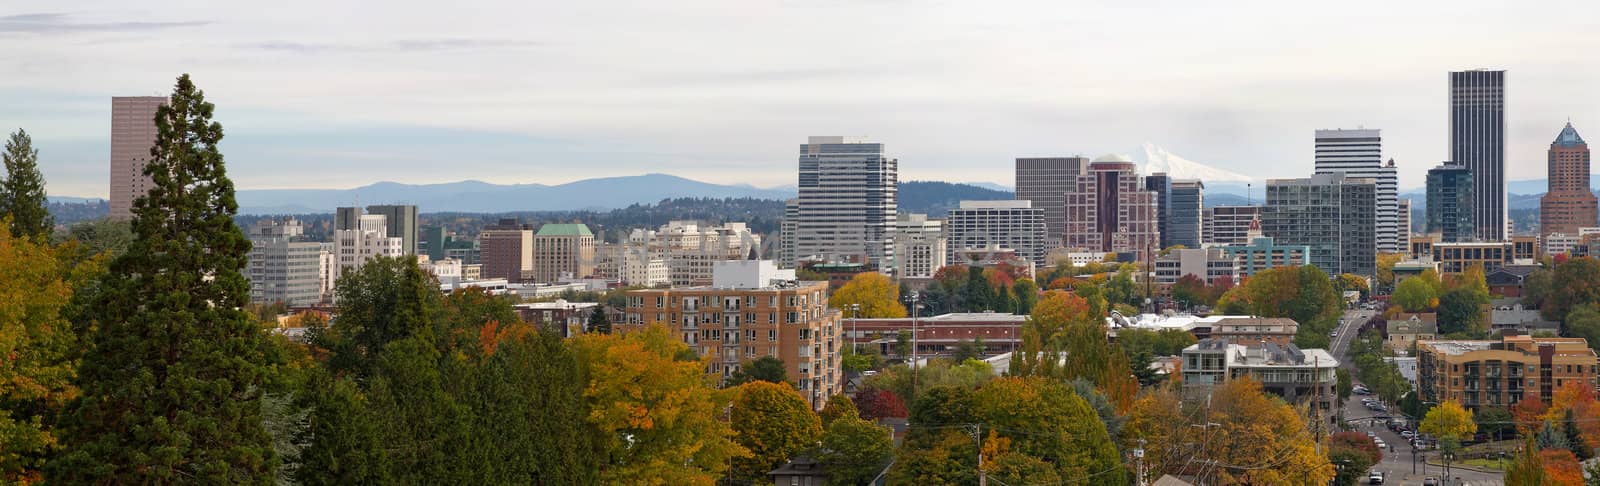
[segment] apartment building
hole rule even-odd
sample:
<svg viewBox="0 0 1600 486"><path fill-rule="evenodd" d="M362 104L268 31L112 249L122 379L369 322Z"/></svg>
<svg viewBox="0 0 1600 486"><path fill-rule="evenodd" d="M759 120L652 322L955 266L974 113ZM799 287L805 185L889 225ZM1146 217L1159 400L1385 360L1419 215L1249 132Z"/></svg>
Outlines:
<svg viewBox="0 0 1600 486"><path fill-rule="evenodd" d="M1582 338L1536 338L1520 334L1504 335L1498 340L1418 340L1418 387L1424 401L1456 400L1469 410L1487 406L1510 407L1525 399L1538 399L1548 404L1556 390L1569 383L1578 383L1591 388L1596 386L1597 355Z"/></svg>
<svg viewBox="0 0 1600 486"><path fill-rule="evenodd" d="M712 359L707 372L726 378L748 361L770 356L784 361L788 375L814 408L820 408L827 398L840 390L840 350L843 340L840 311L828 308L828 282L804 282L796 280L794 270L779 270L772 260L734 260L715 263L711 286L628 291L623 320L613 326L620 332L637 331L651 324L662 324L700 355Z"/></svg>
<svg viewBox="0 0 1600 486"><path fill-rule="evenodd" d="M899 278L931 278L938 269L946 265L947 259L947 241L943 234L942 220L928 218L926 214L901 213L897 217L894 238L894 252L898 259L896 271Z"/></svg>
<svg viewBox="0 0 1600 486"><path fill-rule="evenodd" d="M1278 395L1293 404L1314 402L1323 409L1332 409L1335 398L1336 370L1340 362L1323 349L1300 349L1292 344L1281 346L1273 342L1265 342L1247 345L1235 344L1219 339L1205 339L1182 350L1182 365L1184 396L1189 399L1204 399L1214 387L1241 377L1248 376L1261 383L1264 391Z"/></svg>
<svg viewBox="0 0 1600 486"><path fill-rule="evenodd" d="M306 306L321 303L326 285L323 280L326 271L323 266L327 260L323 255L332 253L331 244L304 240L302 223L292 218L264 219L251 225L248 236L253 244L247 258L246 276L251 285L251 301L257 303L281 302L291 306Z"/></svg>

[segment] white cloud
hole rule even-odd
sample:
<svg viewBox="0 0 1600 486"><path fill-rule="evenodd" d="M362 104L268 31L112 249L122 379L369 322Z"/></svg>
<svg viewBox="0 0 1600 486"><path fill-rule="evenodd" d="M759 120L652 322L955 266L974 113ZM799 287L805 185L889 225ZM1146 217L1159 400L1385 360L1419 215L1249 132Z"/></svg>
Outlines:
<svg viewBox="0 0 1600 486"><path fill-rule="evenodd" d="M441 10L436 2L281 2L271 5L151 3L132 11L125 2L74 2L73 11L34 12L37 3L1 1L0 36L0 65L14 67L0 79L0 99L29 109L0 111L0 127L25 126L72 158L45 166L52 185L80 194L104 193L102 171L108 109L83 109L113 95L165 92L178 72L190 72L215 103L231 137L269 139L295 150L242 145L228 155L241 187L293 185L293 175L278 169L292 153L325 155L305 159L304 185L356 186L380 179L528 182L659 171L720 181L771 185L792 183L794 147L813 134L865 134L890 144L907 179L1010 180L1010 160L1015 156L1123 151L1149 140L1196 161L1241 173L1289 177L1310 173L1313 129L1361 126L1384 129L1386 155L1398 160L1402 187L1415 187L1446 152L1446 71L1488 66L1510 70L1508 168L1511 179L1543 177L1543 150L1569 115L1581 131L1600 131L1600 67L1584 56L1600 47L1594 2L1524 5L1489 2L1348 2L1334 6L1273 2L1096 4L1080 2L881 1L877 2L466 2ZM469 144L395 158L380 136L353 145L290 135L311 130L393 126L442 129L451 136L484 131L568 142L558 148L535 144L508 151ZM58 105L27 100L40 95L66 100ZM476 163L428 159L453 154Z"/></svg>

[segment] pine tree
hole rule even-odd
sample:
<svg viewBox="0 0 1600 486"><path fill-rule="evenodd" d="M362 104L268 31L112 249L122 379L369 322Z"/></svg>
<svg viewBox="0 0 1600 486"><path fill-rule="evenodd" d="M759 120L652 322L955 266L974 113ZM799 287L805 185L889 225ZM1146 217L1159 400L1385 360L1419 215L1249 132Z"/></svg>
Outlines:
<svg viewBox="0 0 1600 486"><path fill-rule="evenodd" d="M43 177L37 166L38 151L32 147L31 137L22 129L10 135L0 156L3 161L6 172L4 179L0 181L0 217L11 216L10 229L13 235L25 237L48 238L53 229L54 221L48 210Z"/></svg>
<svg viewBox="0 0 1600 486"><path fill-rule="evenodd" d="M214 108L186 75L179 77L169 102L156 113L158 135L145 170L154 183L147 195L134 201L134 239L127 253L115 260L94 308L93 350L85 355L78 380L83 394L67 411L63 441L67 453L49 466L51 483L271 483L277 460L262 419L262 393L270 374L268 345L264 333L245 309L250 287L241 273L250 244L232 220L238 208L217 145L223 135L220 125L211 120Z"/></svg>

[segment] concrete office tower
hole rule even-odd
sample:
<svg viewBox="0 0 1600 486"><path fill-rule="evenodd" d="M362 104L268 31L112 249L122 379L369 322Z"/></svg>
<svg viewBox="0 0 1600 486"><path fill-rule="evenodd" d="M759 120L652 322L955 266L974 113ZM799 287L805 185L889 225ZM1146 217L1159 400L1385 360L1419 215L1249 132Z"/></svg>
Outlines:
<svg viewBox="0 0 1600 486"><path fill-rule="evenodd" d="M1257 220L1260 213L1260 206L1217 206L1204 209L1205 233L1204 241L1205 245L1246 245L1251 243L1249 232L1252 221Z"/></svg>
<svg viewBox="0 0 1600 486"><path fill-rule="evenodd" d="M1397 224L1396 222L1397 234L1396 246L1395 252L1404 252L1409 250L1409 245L1410 237L1413 231L1412 207L1410 199L1399 199L1397 207Z"/></svg>
<svg viewBox="0 0 1600 486"><path fill-rule="evenodd" d="M947 264L947 241L943 234L943 226L940 220L927 218L927 214L899 214L896 223L894 252L898 259L897 278L931 278L939 269Z"/></svg>
<svg viewBox="0 0 1600 486"><path fill-rule="evenodd" d="M1204 185L1199 179L1176 179L1169 182L1167 192L1162 203L1161 213L1165 219L1164 225L1159 229L1163 242L1163 248L1179 245L1189 248L1200 248L1202 244L1203 197Z"/></svg>
<svg viewBox="0 0 1600 486"><path fill-rule="evenodd" d="M1079 176L1075 185L1066 195L1066 226L1064 232L1064 244L1067 248L1095 252L1139 252L1159 250L1160 238L1157 223L1156 195L1144 187L1143 180L1136 172L1135 165L1124 156L1108 155L1094 159L1084 175Z"/></svg>
<svg viewBox="0 0 1600 486"><path fill-rule="evenodd" d="M1167 231L1167 199L1170 195L1171 178L1167 174L1158 172L1144 177L1145 189L1154 193L1157 208L1156 217L1156 227L1161 236L1158 244L1162 249L1169 245Z"/></svg>
<svg viewBox="0 0 1600 486"><path fill-rule="evenodd" d="M785 210L784 217L780 224L779 251L778 264L783 268L795 268L797 264L796 249L797 228L799 217L799 199L790 199L785 201Z"/></svg>
<svg viewBox="0 0 1600 486"><path fill-rule="evenodd" d="M512 218L501 218L497 224L487 226L479 235L479 262L481 266L481 276L486 279L504 279L512 283L520 283L526 278L530 278L534 267L533 225L523 224Z"/></svg>
<svg viewBox="0 0 1600 486"><path fill-rule="evenodd" d="M593 274L595 255L595 238L591 231L584 224L545 224L533 235L534 268L533 283L554 283L566 278L583 278Z"/></svg>
<svg viewBox="0 0 1600 486"><path fill-rule="evenodd" d="M1037 158L1015 158L1015 199L1031 201L1034 207L1044 210L1045 218L1047 245L1053 247L1061 244L1065 219L1065 205L1064 194L1076 184L1077 177L1083 174L1090 161L1084 157L1041 157Z"/></svg>
<svg viewBox="0 0 1600 486"><path fill-rule="evenodd" d="M157 138L157 129L154 119L157 111L168 99L164 97L112 97L112 115L109 190L109 216L113 219L126 220L131 218L133 201L146 193L152 185L151 178L142 173L151 156L151 150Z"/></svg>
<svg viewBox="0 0 1600 486"><path fill-rule="evenodd" d="M416 255L418 251L418 207L414 205L370 205L366 207L367 214L376 214L386 216L388 236L403 238L402 251L404 255Z"/></svg>
<svg viewBox="0 0 1600 486"><path fill-rule="evenodd" d="M281 302L290 306L306 306L319 303L323 296L323 243L304 240L302 223L292 218L264 219L252 224L247 235L253 244L247 258L246 276L251 285L251 302L263 304Z"/></svg>
<svg viewBox="0 0 1600 486"><path fill-rule="evenodd" d="M885 156L883 145L851 137L829 136L814 136L798 148L798 211L795 232L795 260L803 261L859 262L877 266L881 272L893 269L893 232L897 209L897 160Z"/></svg>
<svg viewBox="0 0 1600 486"><path fill-rule="evenodd" d="M1398 197L1396 169L1392 160L1385 164L1381 155L1382 138L1380 129L1332 129L1315 131L1315 173L1320 174L1343 172L1349 177L1374 179L1376 183L1376 228L1377 248L1379 252L1398 252Z"/></svg>
<svg viewBox="0 0 1600 486"><path fill-rule="evenodd" d="M1473 179L1472 195L1474 202L1472 206L1473 228L1478 238L1487 241L1500 241L1506 237L1507 212L1505 186L1505 70L1473 70L1449 73L1450 87L1450 161L1462 165L1471 172Z"/></svg>
<svg viewBox="0 0 1600 486"><path fill-rule="evenodd" d="M1376 254L1375 228L1376 182L1369 178L1350 178L1341 173L1314 174L1311 178L1268 180L1266 204L1262 209L1262 233L1279 245L1309 245L1311 262L1331 276L1347 273L1363 276L1375 276Z"/></svg>
<svg viewBox="0 0 1600 486"><path fill-rule="evenodd" d="M1043 208L1033 208L1030 200L1003 200L999 201L961 201L958 208L949 209L944 225L945 236L947 243L946 261L955 261L957 253L963 250L979 250L995 246L1014 250L1017 256L1031 260L1035 266L1044 266L1047 251Z"/></svg>
<svg viewBox="0 0 1600 486"><path fill-rule="evenodd" d="M1590 187L1590 152L1585 142L1569 122L1552 143L1547 153L1548 169L1548 190L1541 200L1539 236L1544 236L1554 233L1571 235L1579 233L1579 228L1595 227L1600 219L1600 211L1597 207L1597 200Z"/></svg>
<svg viewBox="0 0 1600 486"><path fill-rule="evenodd" d="M402 256L402 239L388 236L386 217L379 215L362 215L357 218L354 229L335 229L334 234L337 263L335 274L336 279L348 272L358 270L367 262L378 256L395 257Z"/></svg>
<svg viewBox="0 0 1600 486"><path fill-rule="evenodd" d="M1440 241L1449 243L1480 240L1474 226L1481 219L1475 217L1474 210L1479 199L1475 197L1474 192L1476 186L1473 174L1470 169L1463 165L1446 162L1428 171L1426 189L1426 226L1425 233L1440 235Z"/></svg>

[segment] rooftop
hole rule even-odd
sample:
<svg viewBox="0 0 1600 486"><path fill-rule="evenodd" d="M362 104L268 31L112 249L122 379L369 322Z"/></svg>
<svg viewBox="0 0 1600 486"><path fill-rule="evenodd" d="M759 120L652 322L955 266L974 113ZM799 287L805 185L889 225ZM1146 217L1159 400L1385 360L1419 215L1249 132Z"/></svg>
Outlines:
<svg viewBox="0 0 1600 486"><path fill-rule="evenodd" d="M1586 144L1569 121L1561 131L1551 146L1568 147L1573 147Z"/></svg>
<svg viewBox="0 0 1600 486"><path fill-rule="evenodd" d="M574 224L552 223L541 226L537 231L536 236L593 236L593 234L585 224Z"/></svg>

